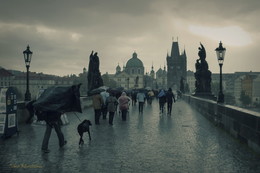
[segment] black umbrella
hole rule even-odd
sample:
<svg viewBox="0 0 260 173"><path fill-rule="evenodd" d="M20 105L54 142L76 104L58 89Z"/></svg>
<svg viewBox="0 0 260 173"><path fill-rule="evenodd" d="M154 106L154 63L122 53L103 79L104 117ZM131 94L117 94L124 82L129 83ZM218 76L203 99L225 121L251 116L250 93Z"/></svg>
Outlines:
<svg viewBox="0 0 260 173"><path fill-rule="evenodd" d="M88 92L89 97L90 96L94 95L99 94L104 91L106 90L103 88L97 88L95 89L94 89Z"/></svg>
<svg viewBox="0 0 260 173"><path fill-rule="evenodd" d="M118 98L120 96L124 89L123 87L120 87L116 88L109 88L107 91L112 94Z"/></svg>
<svg viewBox="0 0 260 173"><path fill-rule="evenodd" d="M61 113L68 112L78 112L82 113L81 105L80 100L80 94L79 89L81 84L77 85L74 85L66 87L51 87L45 90L41 95L33 104L34 108L38 111L50 111L63 112Z"/></svg>

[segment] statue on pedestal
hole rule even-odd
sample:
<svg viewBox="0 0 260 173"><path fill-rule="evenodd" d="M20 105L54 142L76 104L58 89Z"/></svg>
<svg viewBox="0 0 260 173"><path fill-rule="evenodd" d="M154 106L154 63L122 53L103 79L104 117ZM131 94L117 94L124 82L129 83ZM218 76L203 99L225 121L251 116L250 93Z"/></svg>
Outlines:
<svg viewBox="0 0 260 173"><path fill-rule="evenodd" d="M196 80L195 85L195 95L212 96L211 91L211 73L208 69L208 64L206 60L206 51L203 45L200 43L199 51L198 53L199 59L196 60L196 65L195 63L196 71L194 74Z"/></svg>
<svg viewBox="0 0 260 173"><path fill-rule="evenodd" d="M103 81L101 77L101 74L99 68L99 58L97 54L99 53L95 52L95 53L92 51L89 58L88 77L87 75L88 81L88 92L90 92L92 90L101 86L103 86Z"/></svg>

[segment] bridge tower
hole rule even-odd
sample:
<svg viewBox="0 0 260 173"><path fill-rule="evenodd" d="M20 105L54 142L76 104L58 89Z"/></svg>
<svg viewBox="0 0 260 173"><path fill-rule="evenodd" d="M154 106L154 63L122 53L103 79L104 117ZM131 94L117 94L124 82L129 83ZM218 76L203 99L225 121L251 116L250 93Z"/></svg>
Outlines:
<svg viewBox="0 0 260 173"><path fill-rule="evenodd" d="M172 44L171 52L170 56L167 52L167 58L166 56L167 64L167 79L168 87L170 87L175 90L180 90L180 82L182 78L186 81L187 71L187 58L185 48L184 51L183 50L182 54L180 54L178 40L176 41L178 42L173 41Z"/></svg>

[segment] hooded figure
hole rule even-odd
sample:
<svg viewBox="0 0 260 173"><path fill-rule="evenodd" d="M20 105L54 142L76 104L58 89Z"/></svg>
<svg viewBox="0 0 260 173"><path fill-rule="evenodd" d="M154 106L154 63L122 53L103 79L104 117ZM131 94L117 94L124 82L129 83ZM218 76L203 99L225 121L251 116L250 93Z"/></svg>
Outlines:
<svg viewBox="0 0 260 173"><path fill-rule="evenodd" d="M129 103L131 99L127 96L125 92L122 92L121 96L118 98L119 106L119 108L122 114L122 120L125 121L126 121L126 115L129 108Z"/></svg>

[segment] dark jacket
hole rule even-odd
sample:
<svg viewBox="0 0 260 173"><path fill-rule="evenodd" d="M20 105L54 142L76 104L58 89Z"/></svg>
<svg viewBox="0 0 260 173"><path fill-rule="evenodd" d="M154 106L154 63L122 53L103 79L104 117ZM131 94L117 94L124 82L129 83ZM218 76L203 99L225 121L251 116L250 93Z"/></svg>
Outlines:
<svg viewBox="0 0 260 173"><path fill-rule="evenodd" d="M115 99L117 98L113 96L109 96L106 101L107 104L107 108L109 112L115 112L117 107L116 106L118 103L117 99Z"/></svg>
<svg viewBox="0 0 260 173"><path fill-rule="evenodd" d="M171 102L172 104L173 100L175 103L175 96L172 91L167 91L166 96L166 98L167 102Z"/></svg>
<svg viewBox="0 0 260 173"><path fill-rule="evenodd" d="M45 121L48 123L55 122L59 122L60 121L61 113L60 112L52 111L46 111L45 113L46 117Z"/></svg>

